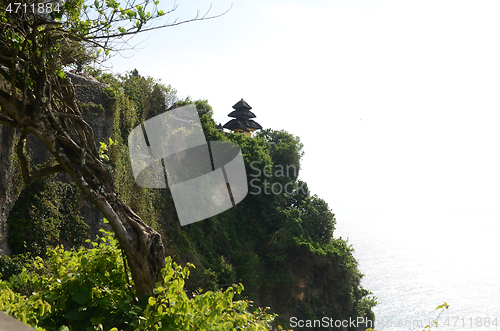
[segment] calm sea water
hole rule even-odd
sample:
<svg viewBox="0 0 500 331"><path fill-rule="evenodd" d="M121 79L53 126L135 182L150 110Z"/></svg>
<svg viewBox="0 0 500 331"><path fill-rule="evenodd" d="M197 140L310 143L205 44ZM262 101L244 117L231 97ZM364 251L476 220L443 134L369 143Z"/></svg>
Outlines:
<svg viewBox="0 0 500 331"><path fill-rule="evenodd" d="M349 243L353 245L360 270L365 275L361 284L378 298L379 304L374 310L376 317L375 327L376 331L421 330L439 314L434 309L444 301L451 305L449 310L441 314L439 326L432 329L441 331L456 330L500 330L500 219L486 218L461 220L456 218L436 217L346 218L337 215L337 229L334 237L348 238Z"/></svg>

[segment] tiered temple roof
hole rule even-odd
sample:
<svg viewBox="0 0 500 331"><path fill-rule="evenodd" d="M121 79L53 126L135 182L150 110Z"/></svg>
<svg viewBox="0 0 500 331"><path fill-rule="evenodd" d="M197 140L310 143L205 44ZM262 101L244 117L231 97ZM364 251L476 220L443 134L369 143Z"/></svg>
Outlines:
<svg viewBox="0 0 500 331"><path fill-rule="evenodd" d="M227 115L234 118L225 124L223 127L230 130L234 132L244 132L247 136L251 136L251 132L257 130L262 129L262 126L249 118L254 118L257 116L249 110L253 108L242 99L231 108L236 109Z"/></svg>

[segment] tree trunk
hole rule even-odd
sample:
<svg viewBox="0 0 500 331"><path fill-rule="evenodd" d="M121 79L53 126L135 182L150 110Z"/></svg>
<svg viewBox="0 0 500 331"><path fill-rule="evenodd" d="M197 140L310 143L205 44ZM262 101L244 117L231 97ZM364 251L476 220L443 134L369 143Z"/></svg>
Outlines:
<svg viewBox="0 0 500 331"><path fill-rule="evenodd" d="M165 253L160 234L144 223L140 217L127 205L120 199L114 189L110 172L93 154L87 154L85 164L81 168L64 153L51 143L59 139L46 139L47 136L52 136L52 132L38 137L51 151L62 167L72 178L78 188L82 191L89 201L99 209L112 226L120 245L126 256L136 290L136 294L139 299L152 295L156 282L161 281L161 270L165 265Z"/></svg>

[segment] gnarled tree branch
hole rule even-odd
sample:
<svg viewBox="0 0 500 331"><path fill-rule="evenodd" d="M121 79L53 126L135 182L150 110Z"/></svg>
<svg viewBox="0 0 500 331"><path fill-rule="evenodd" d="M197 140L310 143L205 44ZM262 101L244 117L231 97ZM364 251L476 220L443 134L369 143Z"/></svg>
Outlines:
<svg viewBox="0 0 500 331"><path fill-rule="evenodd" d="M10 119L3 117L5 116L0 115L0 125L7 126L12 128L16 128L16 129L20 127L16 122Z"/></svg>
<svg viewBox="0 0 500 331"><path fill-rule="evenodd" d="M35 172L30 173L30 167L25 152L25 148L26 140L30 132L23 130L20 137L16 147L16 152L20 161L23 181L26 186L30 185L37 180L51 174L58 173L64 171L63 167L58 164L56 165L43 167L34 171Z"/></svg>

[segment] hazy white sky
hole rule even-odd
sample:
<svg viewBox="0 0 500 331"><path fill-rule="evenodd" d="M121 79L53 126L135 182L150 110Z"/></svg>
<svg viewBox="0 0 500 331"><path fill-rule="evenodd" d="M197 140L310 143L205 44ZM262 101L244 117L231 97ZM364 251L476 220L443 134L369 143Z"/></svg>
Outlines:
<svg viewBox="0 0 500 331"><path fill-rule="evenodd" d="M300 177L307 182L311 191L327 201L338 217L400 215L441 215L466 217L500 217L500 157L499 152L500 126L500 1L397 0L363 1L349 0L327 1L253 1L235 0L231 9L225 16L212 20L187 24L151 33L137 51L124 54L132 58L114 58L111 62L115 74L137 68L140 74L157 78L177 89L180 97L190 96L196 99L208 99L214 109L216 122L226 123L232 106L242 97L251 105L259 123L265 128L282 129L300 137L306 148ZM179 0L179 8L170 18L186 19L209 8L210 1L193 0L188 4ZM232 5L230 0L213 0L212 14L223 12Z"/></svg>

